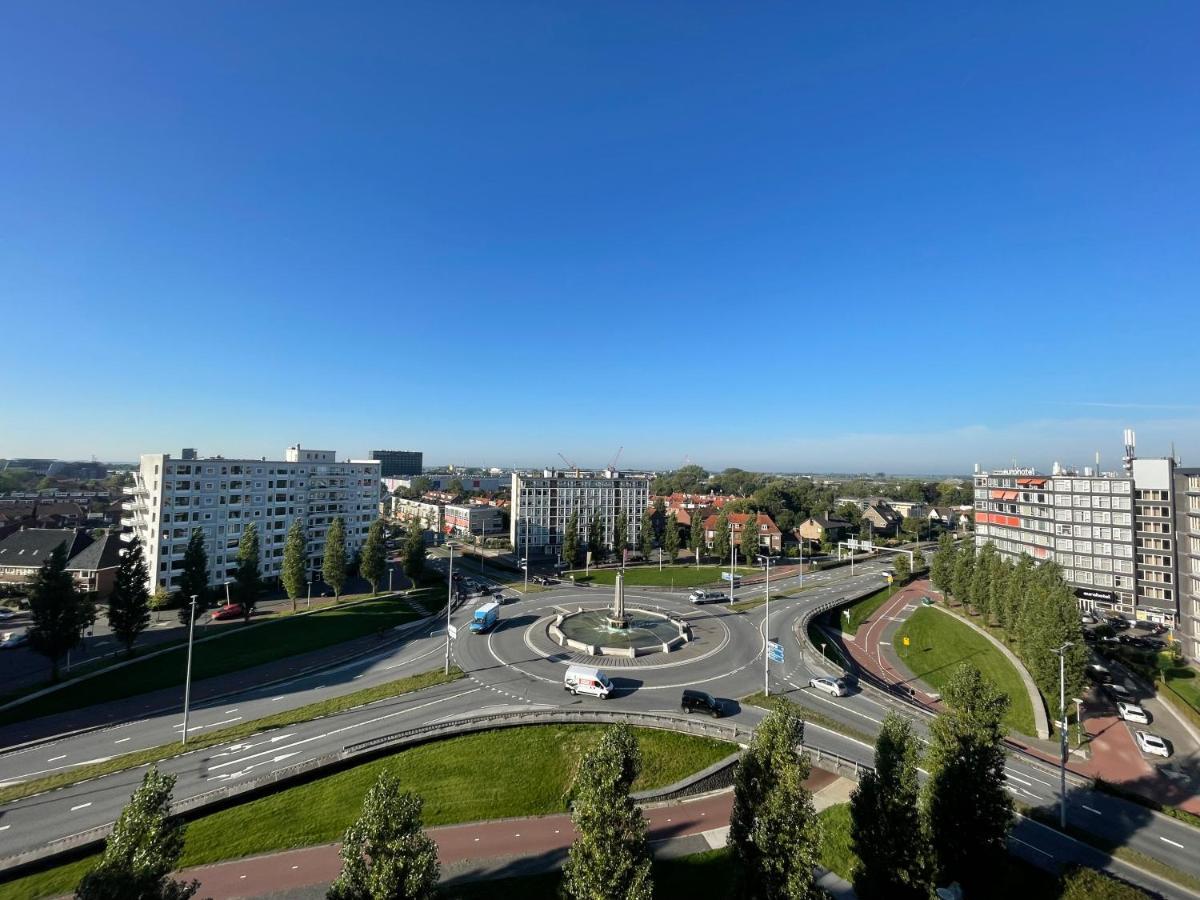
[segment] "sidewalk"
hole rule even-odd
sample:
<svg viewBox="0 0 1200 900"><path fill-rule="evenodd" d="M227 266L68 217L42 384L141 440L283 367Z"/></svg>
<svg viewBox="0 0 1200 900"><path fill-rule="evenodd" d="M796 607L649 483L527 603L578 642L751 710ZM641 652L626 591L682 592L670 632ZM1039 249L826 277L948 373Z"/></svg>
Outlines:
<svg viewBox="0 0 1200 900"><path fill-rule="evenodd" d="M473 881L535 874L560 869L575 835L569 814L479 822L428 829L437 844L444 884L453 885ZM340 871L339 844L329 844L210 865L182 871L177 878L200 880L199 896L219 898L287 898L291 900L321 897ZM643 809L648 822L648 838L655 856L676 857L725 846L733 797L732 790ZM846 801L853 784L827 771L815 769L806 785L814 792L817 810ZM822 885L840 900L854 900L850 885L831 873L823 873Z"/></svg>

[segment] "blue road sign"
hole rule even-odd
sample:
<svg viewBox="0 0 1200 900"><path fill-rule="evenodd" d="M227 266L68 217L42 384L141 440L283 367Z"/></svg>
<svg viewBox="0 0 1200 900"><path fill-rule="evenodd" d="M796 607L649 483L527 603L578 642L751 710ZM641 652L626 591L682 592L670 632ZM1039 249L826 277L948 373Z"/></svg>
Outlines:
<svg viewBox="0 0 1200 900"><path fill-rule="evenodd" d="M776 642L768 642L768 656L771 661L782 663L784 662L784 653L782 645Z"/></svg>

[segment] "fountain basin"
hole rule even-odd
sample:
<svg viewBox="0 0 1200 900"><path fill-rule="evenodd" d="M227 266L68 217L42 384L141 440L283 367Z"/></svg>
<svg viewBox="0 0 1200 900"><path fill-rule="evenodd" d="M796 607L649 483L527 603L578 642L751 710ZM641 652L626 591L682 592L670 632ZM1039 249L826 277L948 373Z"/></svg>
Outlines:
<svg viewBox="0 0 1200 900"><path fill-rule="evenodd" d="M611 624L611 610L579 610L558 615L548 629L549 636L558 644L590 655L634 657L655 652L667 652L690 640L690 631L684 621L672 618L665 614L641 609L626 608L624 626L616 627Z"/></svg>

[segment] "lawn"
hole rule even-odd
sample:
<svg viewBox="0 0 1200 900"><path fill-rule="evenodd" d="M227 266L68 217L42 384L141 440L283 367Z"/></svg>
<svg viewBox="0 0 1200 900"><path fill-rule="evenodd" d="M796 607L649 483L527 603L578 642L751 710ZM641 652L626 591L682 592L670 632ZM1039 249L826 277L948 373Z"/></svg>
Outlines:
<svg viewBox="0 0 1200 900"><path fill-rule="evenodd" d="M820 864L848 881L852 879L852 871L858 861L852 847L850 807L848 803L840 803L827 808L818 814L822 824L822 842Z"/></svg>
<svg viewBox="0 0 1200 900"><path fill-rule="evenodd" d="M601 734L602 726L530 726L478 733L419 746L333 775L200 818L189 824L181 867L339 840L350 823L358 816L365 791L384 769L394 770L425 799L424 820L427 827L496 818L565 812L569 785L582 754ZM666 785L726 757L732 746L712 739L648 729L635 729L643 755L643 771L633 788L637 790ZM70 891L94 861L93 857L0 885L0 900L43 897ZM482 768L496 777L480 778Z"/></svg>
<svg viewBox="0 0 1200 900"><path fill-rule="evenodd" d="M1175 665L1169 654L1161 654L1158 663L1162 680L1179 702L1175 705L1184 707L1184 713L1190 713L1189 718L1196 724L1200 725L1200 675L1195 668L1183 664Z"/></svg>
<svg viewBox="0 0 1200 900"><path fill-rule="evenodd" d="M675 565L663 567L661 572L657 566L631 567L625 569L625 584L633 586L647 586L689 588L722 583L721 572L728 572L728 567ZM618 569L594 569L585 576L585 570L574 570L566 575L575 575L575 582L603 585L614 585ZM744 577L760 574L760 569L742 566L734 570Z"/></svg>
<svg viewBox="0 0 1200 900"><path fill-rule="evenodd" d="M1004 722L1009 730L1025 735L1034 734L1032 706L1019 674L1012 664L984 637L950 615L935 609L918 608L895 635L893 646L911 673L940 692L959 663L969 661L1012 700ZM903 648L903 638L907 634L912 645Z"/></svg>
<svg viewBox="0 0 1200 900"><path fill-rule="evenodd" d="M395 680L264 717L228 726L191 737L186 749L177 742L119 755L102 761L83 765L32 780L0 787L0 804L35 794L201 749L244 738L257 733L311 720L375 702L463 678L463 671L452 666L448 675L439 669Z"/></svg>
<svg viewBox="0 0 1200 900"><path fill-rule="evenodd" d="M838 628L845 634L854 635L859 627L884 604L894 591L894 587L885 587L838 610L836 616ZM850 611L849 618L844 615L845 609ZM831 619L834 613L830 613Z"/></svg>
<svg viewBox="0 0 1200 900"><path fill-rule="evenodd" d="M377 633L415 619L417 615L401 598L389 598L330 608L309 615L291 616L252 628L221 626L221 637L195 644L193 652L193 680L198 681ZM0 725L126 698L150 690L182 684L185 676L186 646L169 651L73 684L67 689L58 691L0 713ZM417 591L412 594L415 599L439 600L441 595L435 591Z"/></svg>

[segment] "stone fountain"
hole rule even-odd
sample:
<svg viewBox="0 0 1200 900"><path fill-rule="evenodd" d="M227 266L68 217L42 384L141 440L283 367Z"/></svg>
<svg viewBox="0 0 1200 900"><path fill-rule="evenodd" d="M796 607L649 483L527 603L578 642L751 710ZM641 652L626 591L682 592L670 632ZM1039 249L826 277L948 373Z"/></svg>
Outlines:
<svg viewBox="0 0 1200 900"><path fill-rule="evenodd" d="M624 575L621 571L616 576L613 602L608 615L604 619L609 628L625 630L629 627L629 618L625 611L624 594Z"/></svg>

